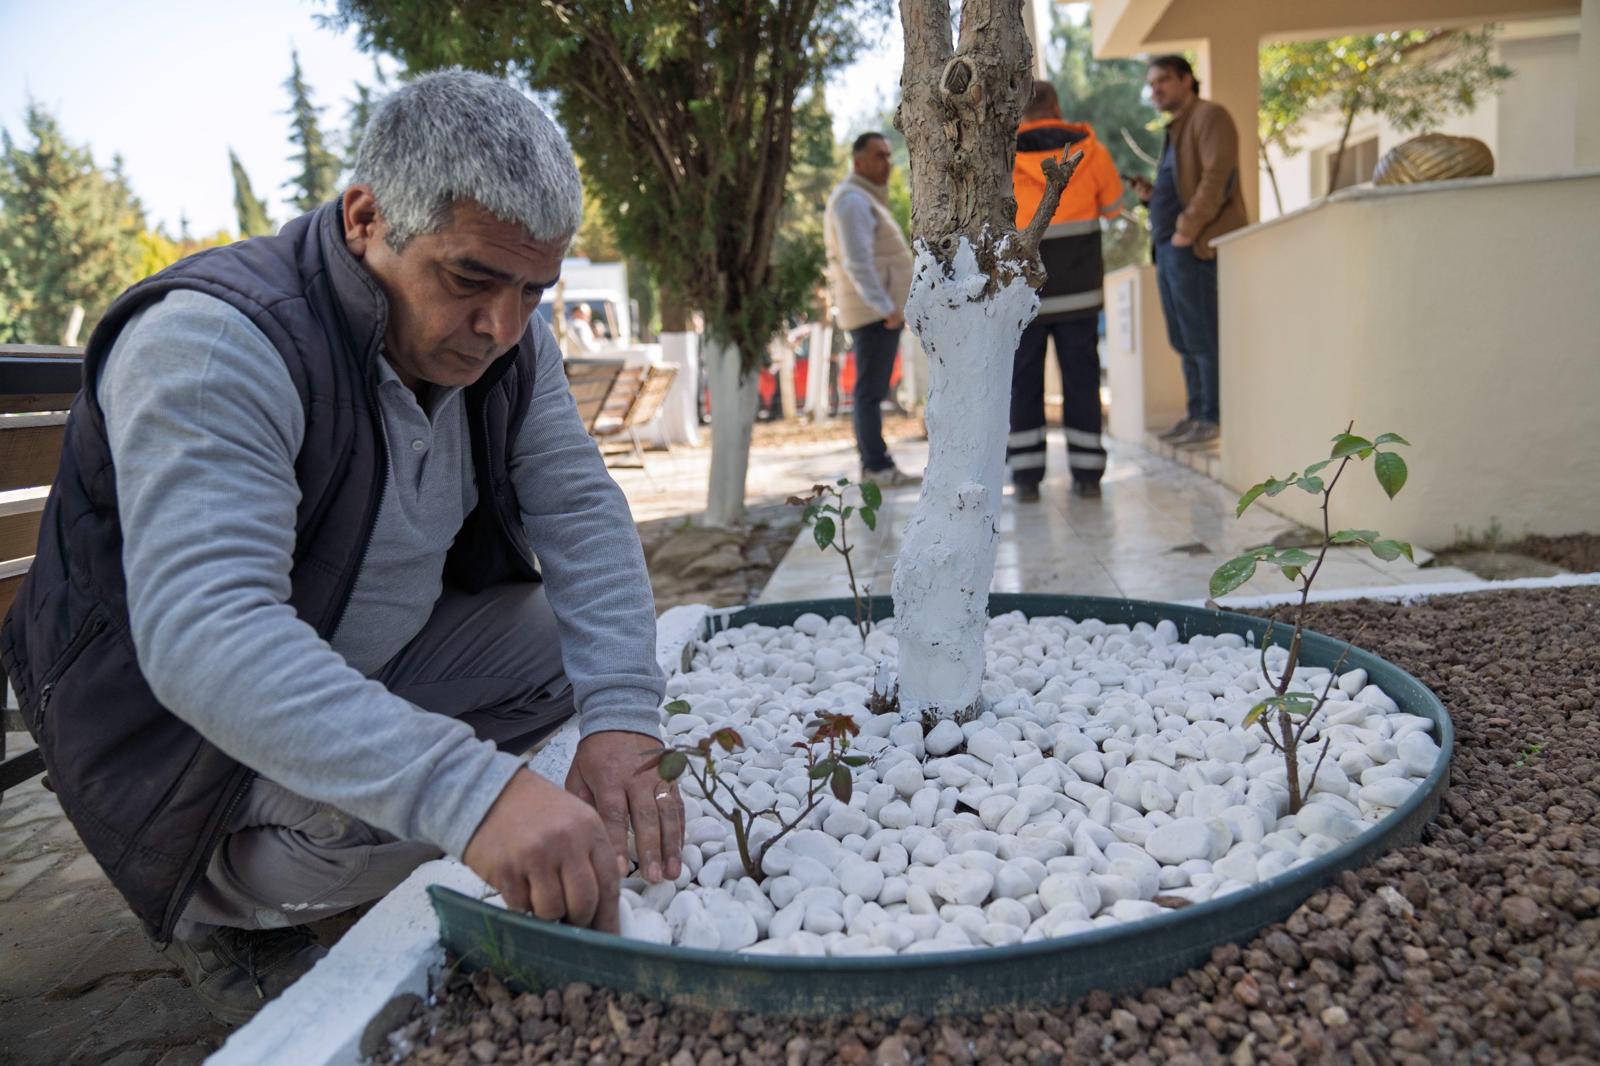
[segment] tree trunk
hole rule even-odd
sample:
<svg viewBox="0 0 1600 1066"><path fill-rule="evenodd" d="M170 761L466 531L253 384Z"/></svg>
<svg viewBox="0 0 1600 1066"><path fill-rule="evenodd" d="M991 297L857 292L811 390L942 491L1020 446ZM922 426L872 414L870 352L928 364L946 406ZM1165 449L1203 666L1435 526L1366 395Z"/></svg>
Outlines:
<svg viewBox="0 0 1600 1066"><path fill-rule="evenodd" d="M1280 189L1273 164L1270 158L1266 141L1258 142L1259 151L1262 163L1268 175L1275 200L1278 215L1282 216L1284 212Z"/></svg>
<svg viewBox="0 0 1600 1066"><path fill-rule="evenodd" d="M753 424L759 398L757 372L742 373L739 347L708 335L704 340L703 359L711 395L712 417L712 453L705 524L714 527L735 527L743 522L745 489Z"/></svg>
<svg viewBox="0 0 1600 1066"><path fill-rule="evenodd" d="M1359 109L1358 98L1352 98L1346 101L1345 110L1345 122L1328 177L1328 186L1325 195L1331 195L1335 190L1354 119Z"/></svg>
<svg viewBox="0 0 1600 1066"><path fill-rule="evenodd" d="M1022 95L1031 89L1031 54L1019 0L964 0L958 42L952 47L947 0L901 0L906 45L898 126L906 136L910 154L916 263L906 315L928 355L930 387L926 418L931 452L918 504L904 534L893 578L901 708L911 714L964 717L979 711L988 598L994 570L1012 365L1021 331L1036 312L1037 244L1041 223L1020 236L1015 228L1012 164ZM1057 167L1040 212L1047 223L1071 168Z"/></svg>

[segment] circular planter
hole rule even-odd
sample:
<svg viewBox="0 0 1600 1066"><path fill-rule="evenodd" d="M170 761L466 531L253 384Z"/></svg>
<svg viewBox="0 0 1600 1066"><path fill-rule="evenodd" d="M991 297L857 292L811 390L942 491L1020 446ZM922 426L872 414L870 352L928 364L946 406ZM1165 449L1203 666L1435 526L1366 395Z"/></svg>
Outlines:
<svg viewBox="0 0 1600 1066"><path fill-rule="evenodd" d="M1405 712L1431 719L1441 754L1436 767L1402 806L1355 838L1322 856L1245 890L1126 925L1004 947L891 957L771 957L662 946L541 921L441 888L430 889L445 946L463 957L468 968L487 965L525 989L582 981L688 1006L796 1016L839 1016L861 1011L883 1015L960 1013L1058 1003L1097 989L1115 993L1169 980L1202 962L1218 943L1245 941L1266 925L1282 920L1315 891L1388 850L1418 841L1446 789L1454 732L1444 707L1422 683L1376 655L1355 648L1346 655L1345 669L1362 668ZM1020 611L1026 615L1099 619L1110 624L1173 621L1184 640L1197 635L1264 634L1263 620L1234 613L1145 601L1073 596L995 594L990 597L990 615ZM850 614L852 600L832 599L759 606L711 619L705 637L731 625L786 625L803 613ZM1345 651L1344 643L1309 631L1302 644L1303 664L1332 668ZM893 613L887 597L873 602L875 618ZM1289 629L1277 625L1273 643L1287 643Z"/></svg>

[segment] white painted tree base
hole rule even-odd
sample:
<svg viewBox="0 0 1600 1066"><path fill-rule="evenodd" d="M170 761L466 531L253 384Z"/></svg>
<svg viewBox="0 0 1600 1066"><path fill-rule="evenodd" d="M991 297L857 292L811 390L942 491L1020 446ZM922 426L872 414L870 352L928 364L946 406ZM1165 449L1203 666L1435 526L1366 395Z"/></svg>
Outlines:
<svg viewBox="0 0 1600 1066"><path fill-rule="evenodd" d="M704 525L729 529L741 524L744 517L744 499L754 418L759 402L757 374L743 374L738 348L709 338L703 352L712 408L712 454Z"/></svg>
<svg viewBox="0 0 1600 1066"><path fill-rule="evenodd" d="M984 663L983 640L998 537L997 522L1004 485L1004 456L1014 355L1022 331L1038 307L1037 294L1018 277L993 295L983 295L990 279L979 270L973 247L962 237L952 270L948 272L920 245L906 315L928 355L930 383L926 420L930 449L920 499L903 536L892 585L900 648L899 698L904 711L950 717L975 709L979 701Z"/></svg>

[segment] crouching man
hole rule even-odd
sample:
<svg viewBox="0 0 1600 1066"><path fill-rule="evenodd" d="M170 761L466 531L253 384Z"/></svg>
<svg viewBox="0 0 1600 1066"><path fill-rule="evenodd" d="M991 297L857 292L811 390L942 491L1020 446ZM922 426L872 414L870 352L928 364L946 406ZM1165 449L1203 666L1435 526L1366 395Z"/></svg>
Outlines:
<svg viewBox="0 0 1600 1066"><path fill-rule="evenodd" d="M0 651L65 812L113 883L218 1019L241 1023L321 956L302 925L380 897L426 858L457 855L521 910L613 930L630 827L643 876L655 880L679 874L682 804L643 764L656 739L663 679L655 663L653 600L630 511L575 412L554 340L534 314L581 219L581 187L571 154L551 119L510 86L480 75L445 71L414 80L383 103L364 134L351 187L277 234L198 254L133 287L113 304L91 339L34 565L0 634ZM577 711L583 736L565 790L523 769L519 755Z"/></svg>

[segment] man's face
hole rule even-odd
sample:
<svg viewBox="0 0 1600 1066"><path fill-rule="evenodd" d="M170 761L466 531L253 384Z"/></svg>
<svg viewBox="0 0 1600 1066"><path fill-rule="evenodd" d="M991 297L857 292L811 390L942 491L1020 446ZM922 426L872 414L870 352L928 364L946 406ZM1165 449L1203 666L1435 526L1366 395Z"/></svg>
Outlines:
<svg viewBox="0 0 1600 1066"><path fill-rule="evenodd" d="M497 219L469 200L456 204L446 225L436 233L414 237L399 254L383 239L388 229L368 186L356 185L344 196L344 220L347 245L383 289L389 306L384 353L403 382L414 390L422 381L446 387L469 386L520 339L546 290L557 282L567 241L535 241L517 225Z"/></svg>
<svg viewBox="0 0 1600 1066"><path fill-rule="evenodd" d="M888 182L893 166L890 146L885 138L872 138L854 158L855 171L868 180L881 185Z"/></svg>
<svg viewBox="0 0 1600 1066"><path fill-rule="evenodd" d="M1182 75L1165 67L1151 66L1147 72L1147 84L1150 90L1153 104L1162 111L1176 111L1184 105L1193 93L1193 79L1188 75Z"/></svg>

